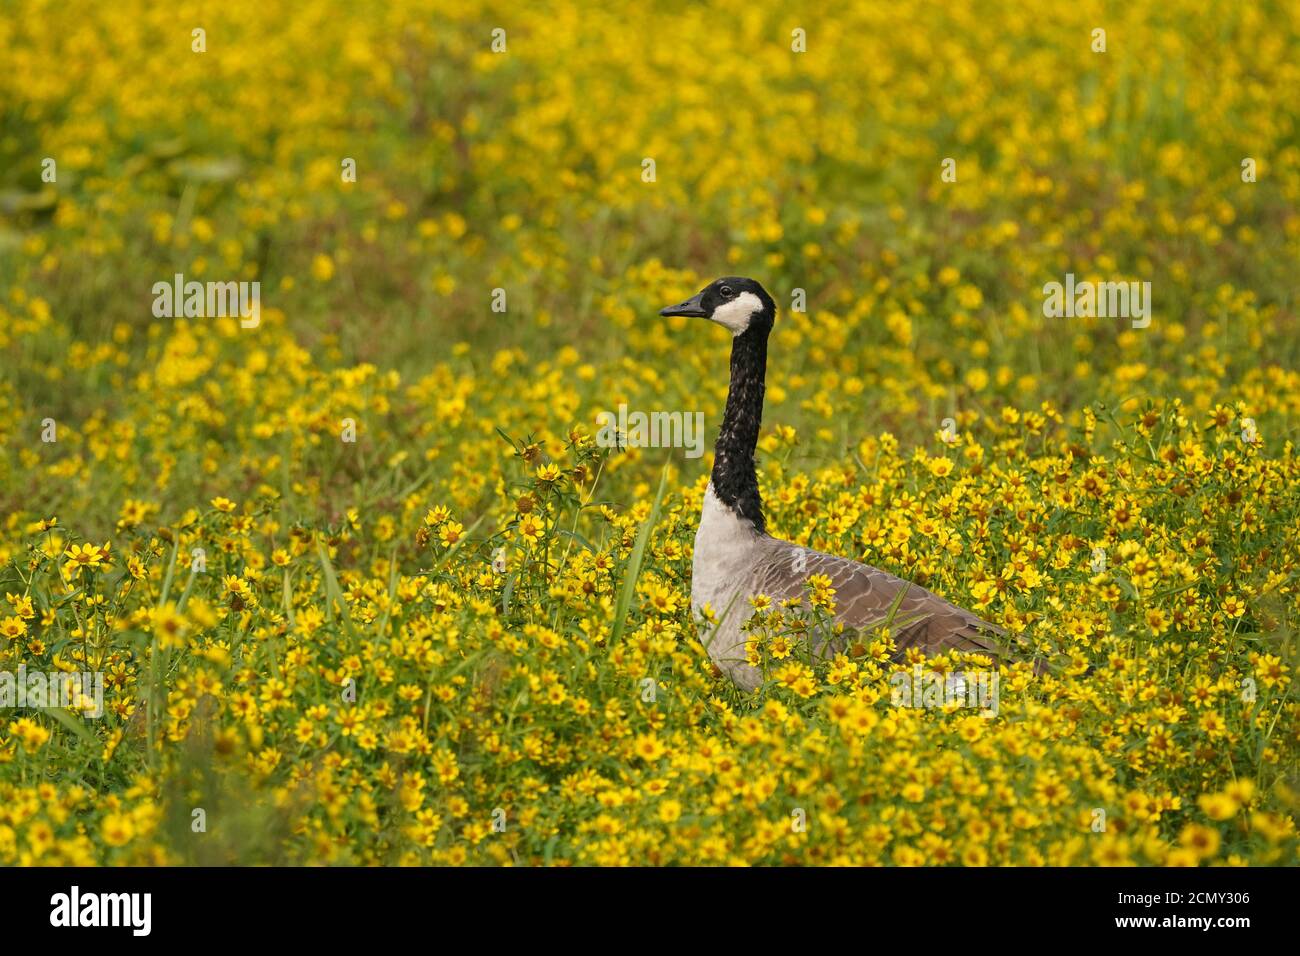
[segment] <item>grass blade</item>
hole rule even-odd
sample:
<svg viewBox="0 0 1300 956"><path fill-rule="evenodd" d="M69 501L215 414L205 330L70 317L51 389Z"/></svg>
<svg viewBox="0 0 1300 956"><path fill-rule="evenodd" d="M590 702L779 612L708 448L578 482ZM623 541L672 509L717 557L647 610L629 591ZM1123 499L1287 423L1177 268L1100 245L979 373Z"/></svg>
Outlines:
<svg viewBox="0 0 1300 956"><path fill-rule="evenodd" d="M611 646L619 641L623 633L626 617L637 583L652 530L658 519L668 477L668 465L665 464L652 508L639 532L631 553L625 573L622 591L619 596L615 611L615 617L610 640Z"/></svg>

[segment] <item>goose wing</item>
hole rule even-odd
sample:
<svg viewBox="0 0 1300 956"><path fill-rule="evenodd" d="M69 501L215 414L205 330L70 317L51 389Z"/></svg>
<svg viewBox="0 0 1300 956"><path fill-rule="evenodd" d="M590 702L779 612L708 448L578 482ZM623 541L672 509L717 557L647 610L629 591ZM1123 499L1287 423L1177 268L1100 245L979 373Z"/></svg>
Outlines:
<svg viewBox="0 0 1300 956"><path fill-rule="evenodd" d="M893 619L890 627L899 655L914 647L931 657L952 650L990 655L996 659L1007 657L1008 651L998 640L1006 632L920 586L871 566L774 540L775 546L755 568L751 593L763 593L779 601L803 594L806 579L812 575L826 575L835 589L836 621L854 630L867 629Z"/></svg>

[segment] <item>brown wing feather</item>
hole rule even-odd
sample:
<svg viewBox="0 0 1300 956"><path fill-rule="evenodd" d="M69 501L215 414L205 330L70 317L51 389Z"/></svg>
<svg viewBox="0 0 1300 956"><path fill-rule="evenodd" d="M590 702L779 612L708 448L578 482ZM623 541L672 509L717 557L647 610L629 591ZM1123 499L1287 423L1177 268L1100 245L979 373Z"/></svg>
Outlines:
<svg viewBox="0 0 1300 956"><path fill-rule="evenodd" d="M756 569L753 591L781 600L803 594L803 582L811 575L827 575L836 591L836 621L858 631L886 622L897 600L892 629L899 654L915 646L928 656L955 650L1005 658L1009 652L996 639L1006 632L925 589L881 570L857 562L779 542L781 546Z"/></svg>

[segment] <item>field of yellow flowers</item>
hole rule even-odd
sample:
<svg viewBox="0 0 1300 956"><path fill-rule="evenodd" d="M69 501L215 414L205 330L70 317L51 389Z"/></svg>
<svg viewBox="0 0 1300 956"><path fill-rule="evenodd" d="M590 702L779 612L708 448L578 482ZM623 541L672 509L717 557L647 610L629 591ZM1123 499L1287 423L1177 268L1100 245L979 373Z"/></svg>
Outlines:
<svg viewBox="0 0 1300 956"><path fill-rule="evenodd" d="M1300 334L1300 3L1203 4L1186 0L1068 3L855 0L794 13L775 1L335 4L318 0L92 4L14 0L0 21L0 674L101 673L103 701L0 709L0 864L1297 864L1300 720L1293 680L1300 623ZM748 696L714 674L688 610L693 537L709 463L672 450L599 448L596 414L617 407L700 410L714 429L726 394L726 332L655 312L728 272L758 277L778 300L759 473L772 533L908 577L1006 627L1052 661L1041 677L1022 662L1003 670L999 716L890 706L890 635L878 631L832 662L807 663L773 636L768 683ZM1151 282L1151 322L1043 316L1043 285L1065 277ZM153 288L179 274L194 282L260 282L260 319L158 315Z"/></svg>

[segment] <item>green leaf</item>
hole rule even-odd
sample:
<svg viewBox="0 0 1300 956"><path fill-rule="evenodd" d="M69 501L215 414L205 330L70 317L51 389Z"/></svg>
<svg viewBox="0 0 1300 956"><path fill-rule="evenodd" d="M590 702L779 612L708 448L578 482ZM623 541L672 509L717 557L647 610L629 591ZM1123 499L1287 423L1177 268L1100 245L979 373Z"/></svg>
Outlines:
<svg viewBox="0 0 1300 956"><path fill-rule="evenodd" d="M316 542L316 549L325 579L327 595L327 609L333 617L332 606L337 603L345 627L351 637L356 638L356 632L352 624L346 600L341 590L333 567L326 550L318 538Z"/></svg>
<svg viewBox="0 0 1300 956"><path fill-rule="evenodd" d="M99 742L85 726L83 720L73 716L67 709L52 707L44 707L39 710L50 716L86 743L95 748L99 748Z"/></svg>
<svg viewBox="0 0 1300 956"><path fill-rule="evenodd" d="M618 642L623 632L627 613L633 597L652 530L658 519L668 477L668 465L665 464L652 508L641 528L633 547L625 573L623 587L618 599L610 641L611 646Z"/></svg>

